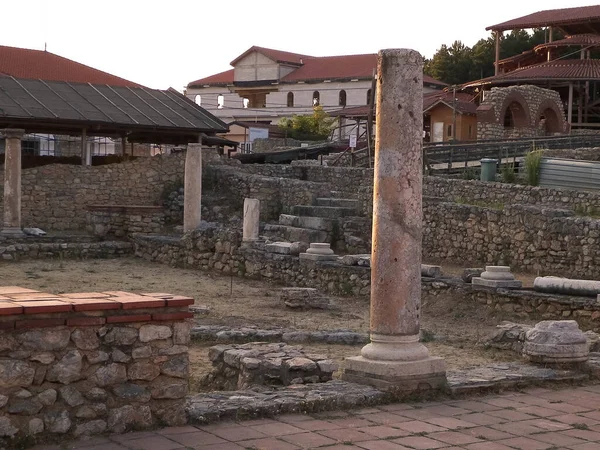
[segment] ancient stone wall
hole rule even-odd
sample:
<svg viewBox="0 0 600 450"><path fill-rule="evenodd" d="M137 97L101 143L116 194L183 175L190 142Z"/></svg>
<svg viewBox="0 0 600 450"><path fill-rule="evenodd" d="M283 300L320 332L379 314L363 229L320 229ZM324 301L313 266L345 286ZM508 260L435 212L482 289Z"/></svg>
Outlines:
<svg viewBox="0 0 600 450"><path fill-rule="evenodd" d="M565 149L550 149L544 151L544 156L547 157L561 158L578 160L595 161L600 161L600 148L596 147L591 148Z"/></svg>
<svg viewBox="0 0 600 450"><path fill-rule="evenodd" d="M182 183L185 156L180 154L141 158L134 161L102 166L83 166L55 164L41 167L22 170L22 221L24 227L37 227L55 230L68 230L85 229L87 216L86 207L90 205L161 205L164 190ZM0 206L2 206L4 172L0 170Z"/></svg>
<svg viewBox="0 0 600 450"><path fill-rule="evenodd" d="M6 293L11 287L4 287L0 330L0 447L11 447L32 437L38 439L99 434L106 431L119 433L157 426L186 424L185 399L188 392L189 365L188 346L191 325L184 320L192 315L186 311L192 299L181 298L179 303L156 297L115 292L102 298L94 298L94 293L83 295L66 294L51 301L26 301L30 298L39 300L40 292Z"/></svg>
<svg viewBox="0 0 600 450"><path fill-rule="evenodd" d="M163 229L165 222L165 216L162 206L116 206L91 205L87 207L87 231L92 235L100 237L105 237L109 236L118 237L125 237L133 233L160 233Z"/></svg>
<svg viewBox="0 0 600 450"><path fill-rule="evenodd" d="M133 246L131 242L118 241L86 242L82 242L72 241L70 237L68 242L53 242L47 239L43 242L37 242L21 241L17 242L9 241L0 241L0 258L5 261L10 261L32 259L87 259L114 258L124 256L130 256L133 252Z"/></svg>
<svg viewBox="0 0 600 450"><path fill-rule="evenodd" d="M521 85L523 86L497 87L485 92L485 99L477 109L477 117L478 125L477 136L478 140L529 137L566 133L568 125L565 118L563 105L559 94L555 91L531 85ZM509 125L505 127L505 120L509 116Z"/></svg>

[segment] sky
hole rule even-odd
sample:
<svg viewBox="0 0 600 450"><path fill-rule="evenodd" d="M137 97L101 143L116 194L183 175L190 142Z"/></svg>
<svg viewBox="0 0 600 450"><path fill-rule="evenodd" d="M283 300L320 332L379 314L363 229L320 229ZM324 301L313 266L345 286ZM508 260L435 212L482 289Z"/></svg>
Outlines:
<svg viewBox="0 0 600 450"><path fill-rule="evenodd" d="M230 62L253 45L315 56L373 53L385 48L411 48L430 58L441 45L458 40L469 46L490 35L486 27L542 10L600 4L600 0L504 0L499 2L467 0L450 1L338 0L230 0L226 1L202 0L171 0L167 1L109 0L90 2L79 0L2 0L0 23L0 45L43 50L46 44L48 51L152 88L165 89L172 87L180 91L190 82L231 68Z"/></svg>

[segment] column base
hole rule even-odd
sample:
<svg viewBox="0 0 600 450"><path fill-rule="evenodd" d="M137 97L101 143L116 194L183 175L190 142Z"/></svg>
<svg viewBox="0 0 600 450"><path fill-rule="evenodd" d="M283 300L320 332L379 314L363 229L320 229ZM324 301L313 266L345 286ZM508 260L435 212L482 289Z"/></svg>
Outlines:
<svg viewBox="0 0 600 450"><path fill-rule="evenodd" d="M23 230L19 227L4 227L0 232L1 237L2 236L11 237L23 237L27 235L22 231Z"/></svg>
<svg viewBox="0 0 600 450"><path fill-rule="evenodd" d="M392 390L406 393L445 389L447 383L446 378L446 370L445 359L438 357L428 357L424 359L415 361L392 361L370 360L359 356L348 358L344 361L344 366L341 379L345 381L369 385L379 389Z"/></svg>

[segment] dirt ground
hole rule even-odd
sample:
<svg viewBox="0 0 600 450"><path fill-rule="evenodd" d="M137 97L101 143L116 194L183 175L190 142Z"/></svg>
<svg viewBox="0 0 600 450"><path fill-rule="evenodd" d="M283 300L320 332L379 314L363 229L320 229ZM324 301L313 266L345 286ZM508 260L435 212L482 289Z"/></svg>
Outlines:
<svg viewBox="0 0 600 450"><path fill-rule="evenodd" d="M279 304L277 291L281 286L193 270L173 268L133 258L78 261L33 261L0 263L0 285L16 285L53 293L118 290L137 292L165 292L193 296L197 305L207 305L211 313L196 320L200 324L222 324L230 326L256 326L266 328L295 328L305 330L325 330L348 329L367 333L369 326L369 297L342 297L334 299L334 307L330 310L292 311ZM475 344L483 337L489 334L500 321L511 319L505 314L494 313L468 299L438 298L434 301L424 299L422 326L433 338L427 345L433 355L445 357L449 368L461 368L497 361L515 360L513 353L485 349ZM209 344L192 344L190 355L193 371L193 385L211 368L207 356ZM361 346L323 345L310 344L310 348L341 361L344 357L358 355ZM444 274L459 275L463 269L453 266L442 266ZM517 277L523 280L525 285L532 285L534 276L521 274Z"/></svg>

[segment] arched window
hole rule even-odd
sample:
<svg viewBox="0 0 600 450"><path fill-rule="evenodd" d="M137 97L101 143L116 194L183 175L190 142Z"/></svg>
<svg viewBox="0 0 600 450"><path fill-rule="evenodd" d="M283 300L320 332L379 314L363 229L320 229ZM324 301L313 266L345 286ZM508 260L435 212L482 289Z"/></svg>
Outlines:
<svg viewBox="0 0 600 450"><path fill-rule="evenodd" d="M347 102L347 97L346 92L345 90L341 90L339 94L339 106L345 107Z"/></svg>
<svg viewBox="0 0 600 450"><path fill-rule="evenodd" d="M288 92L287 97L287 107L294 107L294 96L293 92Z"/></svg>
<svg viewBox="0 0 600 450"><path fill-rule="evenodd" d="M224 106L224 95L220 94L219 94L217 98L217 105L218 109L222 109Z"/></svg>
<svg viewBox="0 0 600 450"><path fill-rule="evenodd" d="M197 94L194 98L194 102L199 106L201 106L201 95Z"/></svg>
<svg viewBox="0 0 600 450"><path fill-rule="evenodd" d="M313 106L319 106L320 104L320 95L319 91L314 91L313 94Z"/></svg>
<svg viewBox="0 0 600 450"><path fill-rule="evenodd" d="M371 101L371 97L372 93L371 89L368 89L366 96L366 104L369 105L370 105Z"/></svg>

